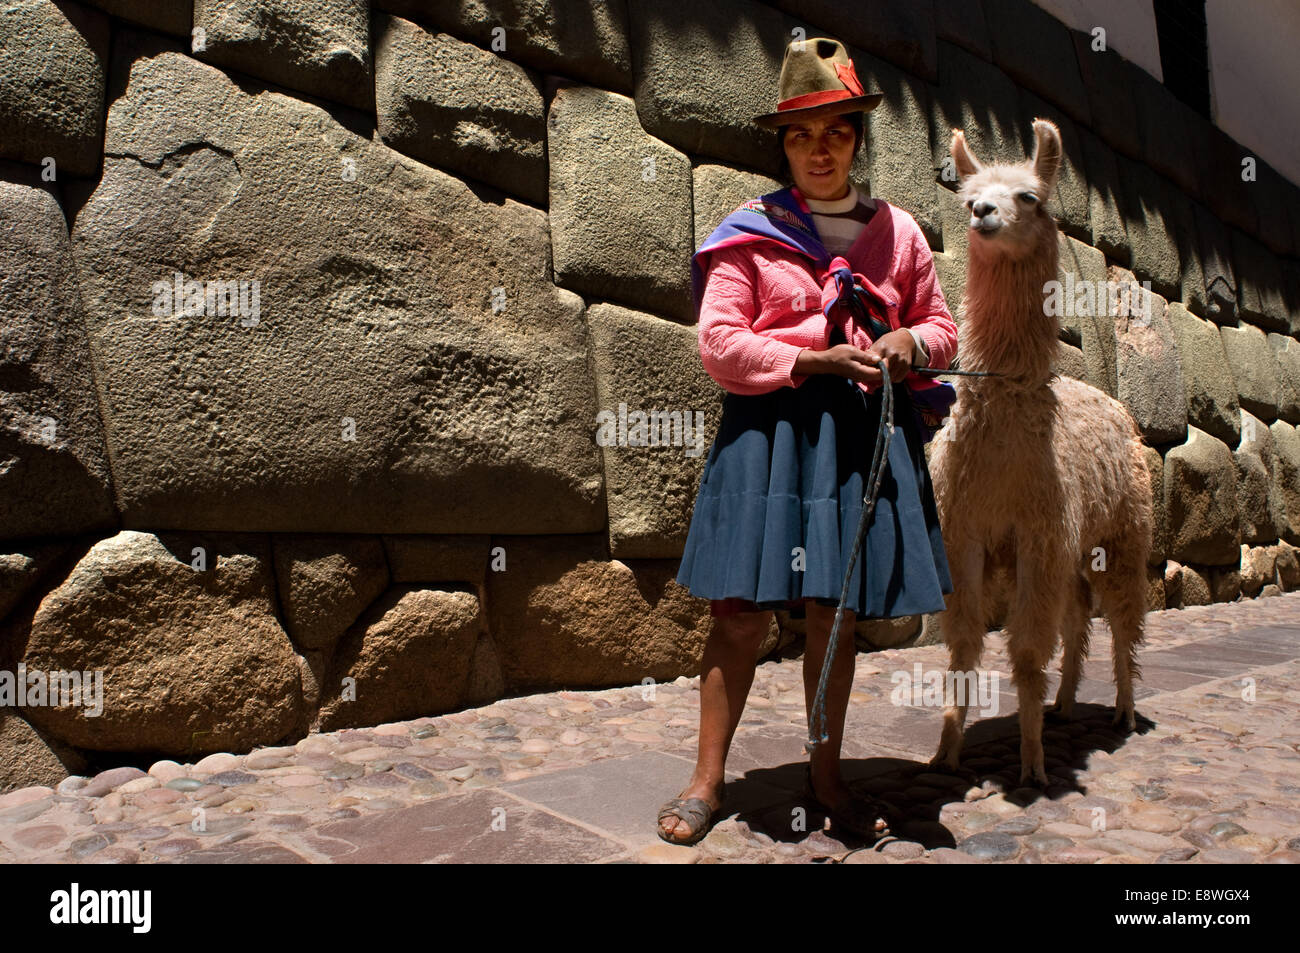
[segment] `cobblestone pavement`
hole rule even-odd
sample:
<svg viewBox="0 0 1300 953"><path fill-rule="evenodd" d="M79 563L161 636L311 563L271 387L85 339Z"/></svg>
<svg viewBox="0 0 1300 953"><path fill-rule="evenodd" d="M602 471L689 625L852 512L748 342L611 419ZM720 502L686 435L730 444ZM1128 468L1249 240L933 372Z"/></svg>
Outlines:
<svg viewBox="0 0 1300 953"><path fill-rule="evenodd" d="M1138 733L1112 731L1109 630L1094 619L1091 651L1072 722L1047 722L1044 739L1051 785L1045 790L1020 789L1016 704L1001 636L990 637L982 670L1001 673L998 713L970 715L961 776L928 769L941 727L940 709L891 704L895 672L943 671L947 652L938 646L859 655L844 744L845 773L855 787L881 797L895 808L894 835L867 849L846 833L843 840L801 796L806 729L799 659L762 663L730 754L725 817L697 847L673 846L657 839L654 822L660 803L680 792L693 768L698 720L698 680L683 678L667 685L533 695L445 716L307 737L295 746L210 756L190 766L161 761L146 772L126 767L0 796L0 862L178 863L427 862L823 862L829 858L851 863L1287 863L1300 861L1300 592L1253 601L1150 613L1137 698Z"/></svg>

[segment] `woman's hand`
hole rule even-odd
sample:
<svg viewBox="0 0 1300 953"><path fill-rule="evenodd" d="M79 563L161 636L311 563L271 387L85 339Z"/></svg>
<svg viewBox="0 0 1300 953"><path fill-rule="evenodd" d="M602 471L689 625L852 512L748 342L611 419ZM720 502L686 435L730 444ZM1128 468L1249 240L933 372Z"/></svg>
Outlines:
<svg viewBox="0 0 1300 953"><path fill-rule="evenodd" d="M913 357L915 353L916 343L910 332L901 328L884 335L876 341L872 345L865 353L869 355L873 369L881 356L886 359L891 379L895 383L900 382L911 370Z"/></svg>
<svg viewBox="0 0 1300 953"><path fill-rule="evenodd" d="M833 374L871 385L881 384L882 374L876 362L884 358L893 382L899 382L910 372L915 342L908 330L899 329L883 336L865 351L847 343L834 346L824 351L817 352L807 349L800 354L793 369L797 374L827 373Z"/></svg>

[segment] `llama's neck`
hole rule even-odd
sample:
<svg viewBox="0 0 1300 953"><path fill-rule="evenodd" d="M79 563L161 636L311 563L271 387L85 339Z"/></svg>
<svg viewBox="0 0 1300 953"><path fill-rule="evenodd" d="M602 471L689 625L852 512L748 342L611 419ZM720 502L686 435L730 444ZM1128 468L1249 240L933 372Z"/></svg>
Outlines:
<svg viewBox="0 0 1300 953"><path fill-rule="evenodd" d="M1048 283L1057 279L1058 247L1055 233L1049 242L1045 240L1035 252L1019 260L1009 259L984 242L971 241L967 280L963 300L963 322L961 340L962 365L965 369L998 372L998 378L962 378L968 382L999 381L1020 388L1041 386L1049 379L1056 356L1059 325L1057 317L1047 314L1044 302Z"/></svg>

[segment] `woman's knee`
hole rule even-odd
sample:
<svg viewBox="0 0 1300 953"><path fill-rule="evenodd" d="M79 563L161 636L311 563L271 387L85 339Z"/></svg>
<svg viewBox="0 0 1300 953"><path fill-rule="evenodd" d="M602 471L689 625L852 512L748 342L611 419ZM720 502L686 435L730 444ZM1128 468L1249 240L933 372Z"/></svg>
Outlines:
<svg viewBox="0 0 1300 953"><path fill-rule="evenodd" d="M773 615L771 610L753 612L741 612L715 617L712 637L724 645L742 648L755 648L769 632L771 619Z"/></svg>

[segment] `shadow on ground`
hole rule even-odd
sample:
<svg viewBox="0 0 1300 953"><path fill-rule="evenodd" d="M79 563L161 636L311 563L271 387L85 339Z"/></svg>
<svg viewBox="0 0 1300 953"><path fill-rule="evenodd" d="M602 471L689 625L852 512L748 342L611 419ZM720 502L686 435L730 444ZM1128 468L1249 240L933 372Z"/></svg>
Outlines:
<svg viewBox="0 0 1300 953"><path fill-rule="evenodd" d="M1123 726L1112 726L1114 707L1087 703L1077 705L1069 722L1047 714L1044 729L1044 754L1049 783L1045 788L1020 786L1019 727L1017 713L978 721L967 728L959 771L953 772L905 757L845 758L842 762L846 779L856 792L880 800L893 835L876 841L877 847L892 839L915 841L927 849L957 846L953 832L939 820L945 804L964 803L966 792L974 786L1001 793L1008 802L1026 808L1040 801L1055 801L1070 792L1090 793L1079 781L1093 752L1113 753L1122 747L1129 733ZM826 814L806 790L806 762L788 762L777 767L748 769L741 778L729 782L721 817L733 817L778 842L799 843L810 837L827 838L852 849L872 843L833 824L824 834ZM1029 834L1030 819L1012 816L990 826L990 830L1011 834ZM790 795L777 804L750 796L750 787L755 795L777 789ZM1144 734L1155 725L1139 713L1137 734Z"/></svg>

